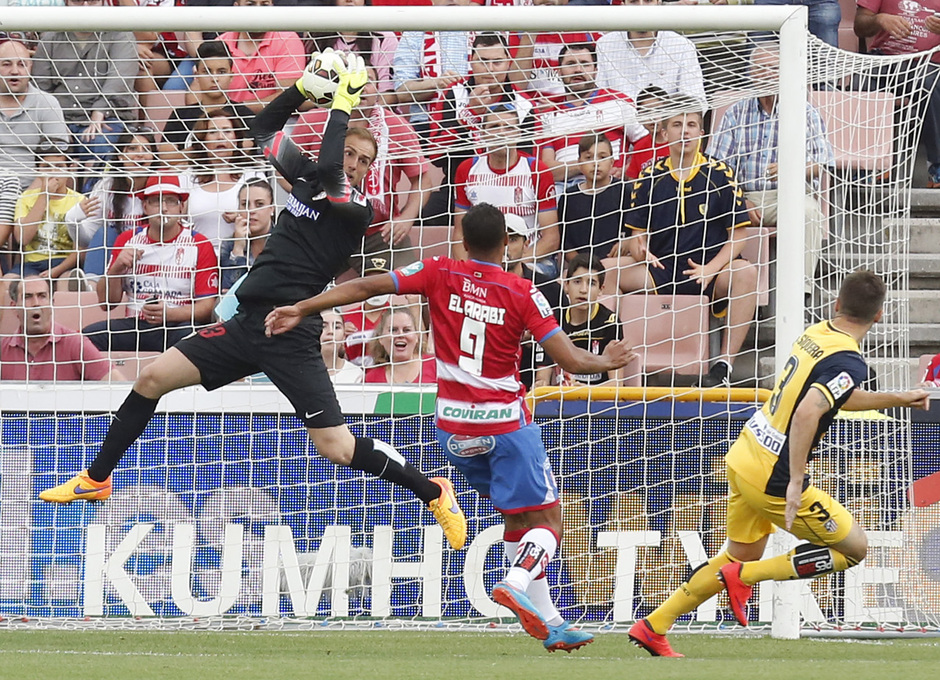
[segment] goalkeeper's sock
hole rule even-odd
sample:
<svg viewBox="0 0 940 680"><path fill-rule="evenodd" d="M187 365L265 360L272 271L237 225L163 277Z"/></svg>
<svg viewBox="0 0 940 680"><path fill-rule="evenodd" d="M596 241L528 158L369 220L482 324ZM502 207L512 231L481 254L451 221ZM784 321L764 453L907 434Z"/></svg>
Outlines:
<svg viewBox="0 0 940 680"><path fill-rule="evenodd" d="M538 609L546 623L553 626L560 625L564 621L551 598L547 580L544 573L533 580L526 592L532 602ZM506 530L504 534L504 552L511 565L518 551L520 541L526 533L528 529Z"/></svg>
<svg viewBox="0 0 940 680"><path fill-rule="evenodd" d="M781 581L799 579L809 579L835 572L844 571L858 562L831 548L809 544L802 544L787 553L763 560L743 563L739 577L745 585L753 585L759 582L768 580Z"/></svg>
<svg viewBox="0 0 940 680"><path fill-rule="evenodd" d="M366 472L374 476L410 490L426 504L440 497L442 488L431 481L404 458L399 452L389 445L381 441L366 437L357 437L353 457L349 465L350 468Z"/></svg>
<svg viewBox="0 0 940 680"><path fill-rule="evenodd" d="M718 573L721 567L735 561L727 552L722 552L696 569L685 584L684 583L645 619L655 633L665 635L679 617L694 610L704 602L724 589L724 585L718 577Z"/></svg>
<svg viewBox="0 0 940 680"><path fill-rule="evenodd" d="M544 526L528 529L520 539L518 548L511 562L511 566L504 580L508 584L524 592L528 589L533 580L543 572L546 565L553 557L558 545L558 538L554 531Z"/></svg>
<svg viewBox="0 0 940 680"><path fill-rule="evenodd" d="M87 473L92 480L103 483L115 468L126 451L142 433L153 416L159 399L150 399L132 390L114 415L99 453L89 467Z"/></svg>

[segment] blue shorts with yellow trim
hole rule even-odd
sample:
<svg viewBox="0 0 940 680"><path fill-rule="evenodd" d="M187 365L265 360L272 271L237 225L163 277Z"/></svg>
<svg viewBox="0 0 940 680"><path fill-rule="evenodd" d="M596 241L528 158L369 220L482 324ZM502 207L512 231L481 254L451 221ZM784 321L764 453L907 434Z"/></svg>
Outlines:
<svg viewBox="0 0 940 680"><path fill-rule="evenodd" d="M738 475L733 468L727 467L729 494L727 509L727 538L738 543L754 543L775 531L775 526L785 528L786 498L768 495ZM854 519L845 507L831 496L813 485L803 491L800 507L790 532L801 539L817 545L831 546L845 539L854 525Z"/></svg>
<svg viewBox="0 0 940 680"><path fill-rule="evenodd" d="M496 435L475 436L450 434L437 427L437 437L448 459L464 476L470 485L482 496L490 498L495 508L503 514L512 514L552 507L559 503L558 490L538 424L531 423L513 432Z"/></svg>

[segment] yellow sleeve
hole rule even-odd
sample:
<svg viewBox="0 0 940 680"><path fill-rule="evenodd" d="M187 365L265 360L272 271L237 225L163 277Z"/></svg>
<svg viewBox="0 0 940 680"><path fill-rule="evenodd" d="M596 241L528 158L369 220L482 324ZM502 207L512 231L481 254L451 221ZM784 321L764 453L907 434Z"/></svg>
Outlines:
<svg viewBox="0 0 940 680"><path fill-rule="evenodd" d="M35 204L38 199L38 190L34 189L30 189L22 193L20 197L17 200L14 213L14 220L19 220L25 217Z"/></svg>

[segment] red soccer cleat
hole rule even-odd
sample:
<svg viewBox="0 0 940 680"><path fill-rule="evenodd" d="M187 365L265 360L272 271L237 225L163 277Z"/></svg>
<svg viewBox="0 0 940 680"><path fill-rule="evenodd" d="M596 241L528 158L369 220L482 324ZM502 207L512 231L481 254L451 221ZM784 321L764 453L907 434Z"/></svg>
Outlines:
<svg viewBox="0 0 940 680"><path fill-rule="evenodd" d="M680 658L685 656L676 652L671 647L665 635L656 633L644 618L636 622L630 629L628 633L630 640L637 646L647 651L653 656Z"/></svg>
<svg viewBox="0 0 940 680"><path fill-rule="evenodd" d="M725 564L720 568L718 577L724 584L728 594L730 604L734 615L739 624L743 626L748 626L748 619L746 607L747 602L751 596L753 588L741 581L740 576L743 564L739 562Z"/></svg>

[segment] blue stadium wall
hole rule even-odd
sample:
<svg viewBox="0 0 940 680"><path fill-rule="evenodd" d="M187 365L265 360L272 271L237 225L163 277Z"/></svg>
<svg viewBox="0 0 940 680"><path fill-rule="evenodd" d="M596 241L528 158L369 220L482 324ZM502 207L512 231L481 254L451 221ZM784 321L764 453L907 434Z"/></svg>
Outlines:
<svg viewBox="0 0 940 680"><path fill-rule="evenodd" d="M414 527L434 523L428 512L405 492L329 463L308 451L306 435L293 416L265 414L158 414L137 446L128 452L114 476L115 489L146 485L174 494L195 519L211 493L226 486L260 487L275 500L280 523L290 525L299 552L315 550L326 526L350 526L354 545L369 545L374 525L390 525L396 530L395 558L407 559L421 553L421 535ZM753 406L708 407L669 405L658 415L648 408L644 419L637 405L618 407L599 405L593 418L576 418L574 410L557 418L557 405L539 409L543 435L564 492L597 500L590 505L591 524L602 527L615 494L646 488L650 530L667 531L668 511L676 494L695 494L718 499L726 490L707 473L720 466L727 442L737 435ZM76 504L64 507L29 501L29 561L26 599L0 599L0 614L7 616L83 616L81 598L54 599L45 584L51 568L81 573L87 524L93 522L102 505ZM2 451L29 451L29 499L87 464L106 433L108 415L7 413L0 420ZM352 429L393 443L407 458L430 474L445 472L446 464L429 415L397 417L350 416ZM940 440L940 423L931 418L912 423L914 480L940 469L936 442ZM444 617L474 616L460 580L465 552L445 551ZM499 521L490 504L470 491L461 476L454 474L455 486L467 511L471 537ZM568 618L604 619L611 613L601 608L582 609L557 559L549 578L560 587L560 604ZM420 617L420 587L403 582L392 591L392 614L398 617ZM837 421L830 436L862 445L867 439L863 421ZM219 567L220 548L202 544L194 554L195 570L210 571ZM165 554L138 557L126 565L127 572L140 576L159 569ZM485 581L488 591L502 571L500 550L488 552ZM244 516L231 520L244 525L249 536L263 536L265 520ZM104 604L105 616L128 616L128 609L111 593ZM157 616L179 616L183 614L170 599L150 604ZM227 614L259 615L257 599L234 606ZM898 496L888 504L901 509L906 486L898 481L888 492ZM350 615L368 614L370 605L367 599L350 601ZM855 487L846 469L843 491L850 496L866 493ZM195 581L192 595L204 598L214 595ZM886 479L904 480L904 470L886 470ZM157 521L160 517L127 517L127 522ZM646 608L638 596L634 606L641 616ZM282 613L291 612L286 596L281 602Z"/></svg>

